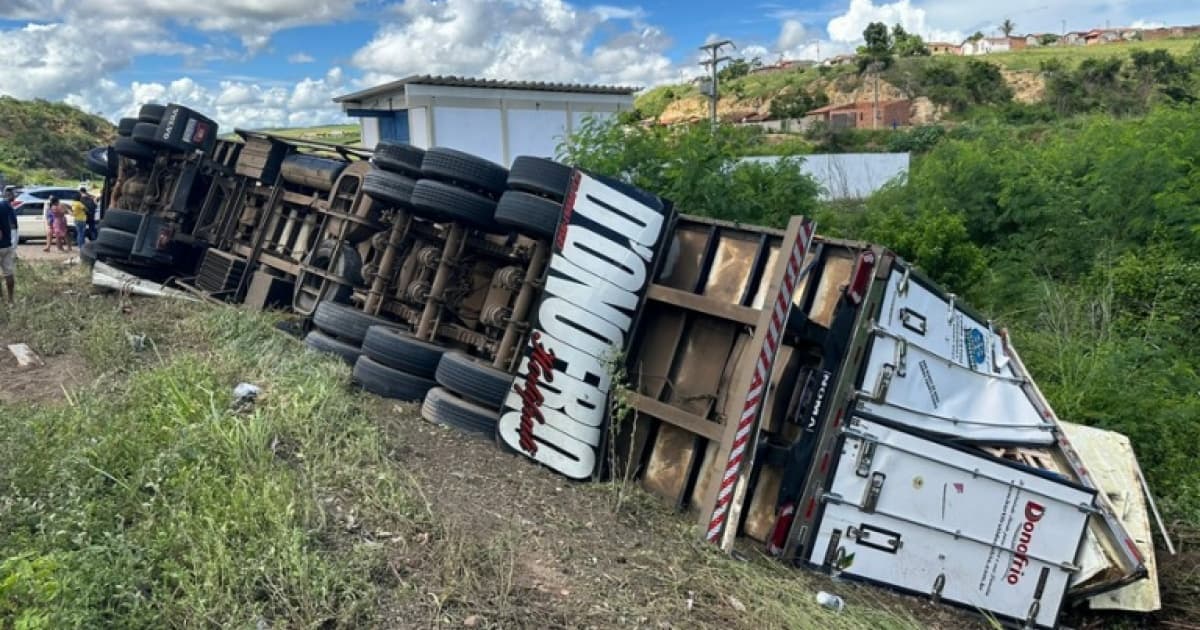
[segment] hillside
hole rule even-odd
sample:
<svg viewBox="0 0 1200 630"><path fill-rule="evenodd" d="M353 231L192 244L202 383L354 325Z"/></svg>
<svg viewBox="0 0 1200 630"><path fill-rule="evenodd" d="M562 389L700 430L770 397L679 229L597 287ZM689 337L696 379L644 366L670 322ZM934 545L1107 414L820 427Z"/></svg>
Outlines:
<svg viewBox="0 0 1200 630"><path fill-rule="evenodd" d="M115 136L116 129L110 122L98 116L88 114L65 103L53 103L42 100L25 101L7 97L0 97L0 171L9 182L38 183L73 180L85 175L84 152L94 147L108 145Z"/></svg>
<svg viewBox="0 0 1200 630"><path fill-rule="evenodd" d="M995 74L1011 92L1011 101L1026 105L1036 105L1047 101L1047 78L1043 70L1044 64L1061 65L1060 72L1079 73L1081 66L1097 66L1114 60L1118 68L1128 68L1135 56L1161 50L1185 65L1193 64L1200 46L1200 37L1148 41L1135 41L1097 46L1047 47L969 57L951 56L901 58L883 73L879 85L879 100L913 99L912 123L918 125L940 122L956 110L960 113L976 104L947 89L946 80L950 74L967 75L984 63L995 69ZM750 74L722 81L718 113L725 120L740 120L750 116L778 118L778 111L791 111L793 117L808 108L828 104L836 105L874 99L875 83L860 75L855 64L830 67L800 68ZM640 95L635 105L643 119L655 119L668 124L706 119L708 115L708 101L692 84L659 86Z"/></svg>
<svg viewBox="0 0 1200 630"><path fill-rule="evenodd" d="M332 125L312 127L268 129L262 131L290 138L348 145L358 145L361 141L361 127L357 124L342 124L340 125Z"/></svg>

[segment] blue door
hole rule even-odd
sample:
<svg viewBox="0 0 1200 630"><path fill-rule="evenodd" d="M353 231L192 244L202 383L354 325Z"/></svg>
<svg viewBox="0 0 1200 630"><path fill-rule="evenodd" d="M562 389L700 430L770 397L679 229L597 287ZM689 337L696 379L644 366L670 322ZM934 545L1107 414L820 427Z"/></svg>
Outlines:
<svg viewBox="0 0 1200 630"><path fill-rule="evenodd" d="M380 140L392 140L406 143L410 141L410 136L408 116L406 110L384 113L378 117L379 125Z"/></svg>

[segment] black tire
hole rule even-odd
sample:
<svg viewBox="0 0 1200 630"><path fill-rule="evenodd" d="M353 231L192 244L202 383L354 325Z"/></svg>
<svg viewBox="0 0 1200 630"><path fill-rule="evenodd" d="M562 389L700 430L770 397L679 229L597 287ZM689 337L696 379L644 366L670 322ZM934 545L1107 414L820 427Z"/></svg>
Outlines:
<svg viewBox="0 0 1200 630"><path fill-rule="evenodd" d="M521 191L509 190L504 193L497 206L494 216L496 222L515 229L523 234L537 238L548 239L553 237L557 229L562 210L561 202Z"/></svg>
<svg viewBox="0 0 1200 630"><path fill-rule="evenodd" d="M386 205L390 208L410 208L412 192L417 182L408 176L374 168L364 176L363 185L364 192L373 199Z"/></svg>
<svg viewBox="0 0 1200 630"><path fill-rule="evenodd" d="M101 227L111 228L117 230L136 234L139 231L144 215L140 213L119 208L110 208L105 211L104 216L99 223Z"/></svg>
<svg viewBox="0 0 1200 630"><path fill-rule="evenodd" d="M129 232L109 227L102 227L99 231L95 241L97 254L111 254L123 256L128 256L131 252L135 243L136 235Z"/></svg>
<svg viewBox="0 0 1200 630"><path fill-rule="evenodd" d="M341 247L339 259L335 263L332 259L337 242L332 239L325 239L308 256L308 265L328 270L332 269L335 274L348 280L353 284L328 284L323 295L315 296L307 291L301 282L296 283L293 304L294 310L305 316L312 315L319 302L326 301L345 303L349 301L355 285L362 283L362 258L356 249L346 246ZM316 283L320 279L313 275L312 281Z"/></svg>
<svg viewBox="0 0 1200 630"><path fill-rule="evenodd" d="M573 171L571 167L551 160L529 156L519 156L514 160L506 183L509 189L529 192L548 197L560 202L564 200L571 182Z"/></svg>
<svg viewBox="0 0 1200 630"><path fill-rule="evenodd" d="M438 424L455 428L468 433L478 434L493 439L497 429L499 412L487 409L458 397L441 387L435 387L427 392L420 415L426 420Z"/></svg>
<svg viewBox="0 0 1200 630"><path fill-rule="evenodd" d="M376 326L393 327L398 324L368 314L352 306L335 302L326 301L318 304L313 315L313 322L316 327L326 333L347 341L351 341L358 345L362 344L369 328Z"/></svg>
<svg viewBox="0 0 1200 630"><path fill-rule="evenodd" d="M154 123L144 122L138 122L134 127L131 136L132 139L154 149L168 151L177 151L178 149L170 144L158 138L158 125Z"/></svg>
<svg viewBox="0 0 1200 630"><path fill-rule="evenodd" d="M345 161L298 153L293 153L285 158L280 167L280 176L287 182L326 192L332 189L338 178L347 165Z"/></svg>
<svg viewBox="0 0 1200 630"><path fill-rule="evenodd" d="M119 120L117 128L117 134L121 137L128 137L131 135L133 128L139 121L135 118L123 118Z"/></svg>
<svg viewBox="0 0 1200 630"><path fill-rule="evenodd" d="M79 248L79 256L82 263L87 266L93 266L97 258L97 247L95 241L89 241Z"/></svg>
<svg viewBox="0 0 1200 630"><path fill-rule="evenodd" d="M443 387L488 409L500 410L513 384L513 375L480 362L460 352L448 352L441 358L434 379Z"/></svg>
<svg viewBox="0 0 1200 630"><path fill-rule="evenodd" d="M305 345L311 350L322 353L334 355L340 358L349 365L354 365L360 354L360 349L352 344L336 339L325 334L320 331L315 330L308 333L304 341Z"/></svg>
<svg viewBox="0 0 1200 630"><path fill-rule="evenodd" d="M442 182L431 179L421 179L415 184L411 197L411 204L417 214L438 220L460 222L474 227L494 231L496 228L493 217L496 206L496 202L482 195Z"/></svg>
<svg viewBox="0 0 1200 630"><path fill-rule="evenodd" d="M410 334L379 326L372 326L368 330L363 341L363 353L379 363L417 376L432 379L436 373L440 361L448 348L414 338Z"/></svg>
<svg viewBox="0 0 1200 630"><path fill-rule="evenodd" d="M405 143L384 140L377 143L374 152L372 163L382 170L416 179L420 178L422 174L421 169L425 151L421 149Z"/></svg>
<svg viewBox="0 0 1200 630"><path fill-rule="evenodd" d="M366 356L360 356L356 361L353 372L353 378L366 390L386 398L408 401L421 401L437 384L430 379L420 377L381 364Z"/></svg>
<svg viewBox="0 0 1200 630"><path fill-rule="evenodd" d="M425 152L421 168L422 176L456 184L463 187L483 192L498 197L506 189L508 170L497 164L470 154L452 149L436 147Z"/></svg>
<svg viewBox="0 0 1200 630"><path fill-rule="evenodd" d="M154 150L150 147L130 137L119 137L114 141L113 148L120 155L127 158L143 161L153 160L155 156Z"/></svg>
<svg viewBox="0 0 1200 630"><path fill-rule="evenodd" d="M93 173L106 178L109 174L109 166L107 160L108 147L97 147L86 152L85 157L85 164L87 169Z"/></svg>
<svg viewBox="0 0 1200 630"><path fill-rule="evenodd" d="M144 123L150 123L157 126L160 123L166 112L166 107L158 104L145 104L140 109L138 115L137 120Z"/></svg>

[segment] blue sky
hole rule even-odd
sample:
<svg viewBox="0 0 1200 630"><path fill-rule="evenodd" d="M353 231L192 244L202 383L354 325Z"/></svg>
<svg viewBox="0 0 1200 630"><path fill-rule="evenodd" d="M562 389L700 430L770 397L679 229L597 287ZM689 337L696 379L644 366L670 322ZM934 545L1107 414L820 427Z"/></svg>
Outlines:
<svg viewBox="0 0 1200 630"><path fill-rule="evenodd" d="M1097 27L1200 23L1200 2L1193 0L824 0L667 1L465 0L0 0L0 38L6 53L0 56L0 92L22 98L61 99L114 120L135 111L139 103L153 100L183 102L213 115L224 125L251 127L320 124L345 120L330 101L333 96L412 73L455 74L497 78L570 81L647 86L686 79L698 73L697 47L712 38L733 39L741 54L771 59L825 57L853 50L869 21L899 23L931 40L957 40L977 30L992 34L1006 17L1015 21L1019 32L1054 32Z"/></svg>

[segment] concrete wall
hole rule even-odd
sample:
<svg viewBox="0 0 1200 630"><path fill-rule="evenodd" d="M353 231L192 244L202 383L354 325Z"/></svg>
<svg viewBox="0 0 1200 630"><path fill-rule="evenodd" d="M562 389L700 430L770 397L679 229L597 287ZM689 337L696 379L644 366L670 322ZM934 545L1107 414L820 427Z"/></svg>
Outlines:
<svg viewBox="0 0 1200 630"><path fill-rule="evenodd" d="M894 179L907 176L911 155L907 153L860 153L856 154L817 154L802 156L801 171L813 177L823 187L822 200L833 200L861 199L867 197ZM783 158L775 156L741 158L741 162L775 163Z"/></svg>

